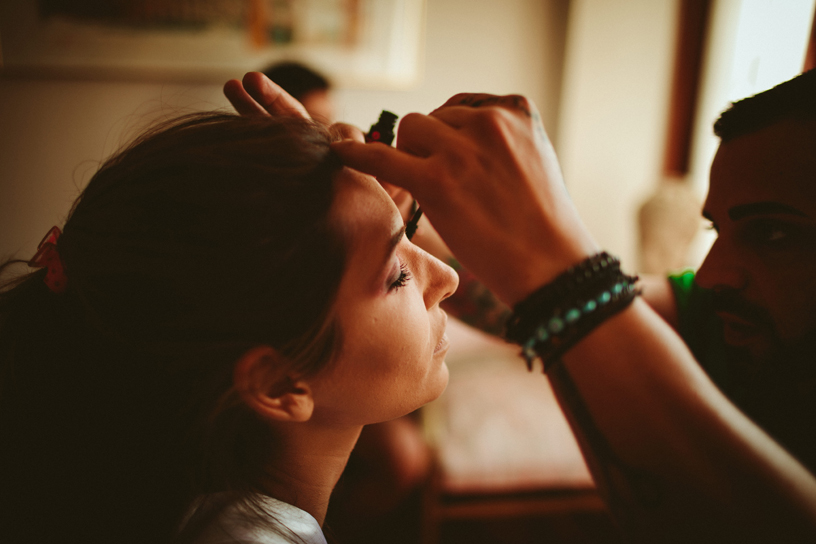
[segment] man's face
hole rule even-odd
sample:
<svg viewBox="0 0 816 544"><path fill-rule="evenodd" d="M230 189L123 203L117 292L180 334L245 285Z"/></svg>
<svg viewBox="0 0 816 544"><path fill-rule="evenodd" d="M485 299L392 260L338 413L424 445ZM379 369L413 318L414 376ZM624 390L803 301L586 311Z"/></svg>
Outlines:
<svg viewBox="0 0 816 544"><path fill-rule="evenodd" d="M717 313L723 319L726 343L747 349L755 361L768 360L813 334L816 329L816 120L803 121L785 120L755 132L736 138L721 145L712 164L710 189L703 212L719 235L697 275L698 284L717 291Z"/></svg>

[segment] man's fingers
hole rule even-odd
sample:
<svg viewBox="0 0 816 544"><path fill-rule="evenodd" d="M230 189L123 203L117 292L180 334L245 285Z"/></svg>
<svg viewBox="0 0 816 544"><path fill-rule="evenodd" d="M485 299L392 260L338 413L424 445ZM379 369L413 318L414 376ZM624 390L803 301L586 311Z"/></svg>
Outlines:
<svg viewBox="0 0 816 544"><path fill-rule="evenodd" d="M410 193L406 190L402 188L392 184L385 182L380 181L380 184L386 191L393 200L394 200L398 207L408 201L412 202L413 198Z"/></svg>
<svg viewBox="0 0 816 544"><path fill-rule="evenodd" d="M340 137L337 139L351 139L360 142L365 142L365 137L362 131L357 127L353 125L338 122L331 125L330 130L335 137Z"/></svg>
<svg viewBox="0 0 816 544"><path fill-rule="evenodd" d="M431 116L444 109L456 107L471 108L477 108L482 106L506 104L510 96L503 96L484 93L459 93L448 99L443 105L431 112Z"/></svg>
<svg viewBox="0 0 816 544"><path fill-rule="evenodd" d="M308 114L301 104L263 74L258 72L248 72L241 81L232 79L226 83L223 90L224 94L239 114L243 116L290 115L309 118Z"/></svg>
<svg viewBox="0 0 816 544"><path fill-rule="evenodd" d="M397 135L397 148L419 157L429 157L437 151L453 144L459 137L456 131L456 126L450 125L438 118L415 113L410 113L403 117L400 123Z"/></svg>
<svg viewBox="0 0 816 544"><path fill-rule="evenodd" d="M248 72L243 79L243 86L247 93L268 113L274 115L294 115L306 118L311 118L302 104L263 74L259 72Z"/></svg>
<svg viewBox="0 0 816 544"><path fill-rule="evenodd" d="M241 81L234 79L225 83L223 90L224 94L235 109L241 115L247 117L269 115L246 91Z"/></svg>
<svg viewBox="0 0 816 544"><path fill-rule="evenodd" d="M432 114L441 109L456 106L469 106L477 98L492 96L484 93L458 93L450 98L441 106L432 112Z"/></svg>
<svg viewBox="0 0 816 544"><path fill-rule="evenodd" d="M332 144L333 149L347 166L359 171L376 177L381 181L402 187L413 193L415 184L419 177L417 173L422 166L421 159L380 143L362 143L351 140L343 140Z"/></svg>
<svg viewBox="0 0 816 544"><path fill-rule="evenodd" d="M444 123L452 128L459 129L465 126L472 121L473 117L479 114L478 110L469 107L459 106L447 106L449 107L436 108L429 116Z"/></svg>
<svg viewBox="0 0 816 544"><path fill-rule="evenodd" d="M460 93L452 97L439 108L432 113L444 108L458 106L473 108L492 106L500 106L513 109L529 110L531 102L521 95L495 95L483 93Z"/></svg>

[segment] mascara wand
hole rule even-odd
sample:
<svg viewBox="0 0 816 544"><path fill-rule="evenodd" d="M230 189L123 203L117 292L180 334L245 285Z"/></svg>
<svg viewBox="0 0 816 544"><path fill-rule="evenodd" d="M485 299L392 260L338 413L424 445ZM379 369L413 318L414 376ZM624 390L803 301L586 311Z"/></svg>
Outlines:
<svg viewBox="0 0 816 544"><path fill-rule="evenodd" d="M387 145L391 145L395 137L394 130L398 116L393 113L383 109L377 122L371 126L369 132L364 136L367 143L379 142ZM405 234L408 239L411 240L417 229L419 221L423 213L421 208L417 204L415 199L412 208L412 214L410 219L406 224Z"/></svg>
<svg viewBox="0 0 816 544"><path fill-rule="evenodd" d="M395 138L394 129L398 116L395 114L386 110L381 111L378 121L372 125L369 131L365 136L366 143L380 142L390 146Z"/></svg>
<svg viewBox="0 0 816 544"><path fill-rule="evenodd" d="M414 200L414 209L411 217L406 226L405 234L409 241L411 240L417 229L419 221L423 213L421 207L417 206L416 200Z"/></svg>

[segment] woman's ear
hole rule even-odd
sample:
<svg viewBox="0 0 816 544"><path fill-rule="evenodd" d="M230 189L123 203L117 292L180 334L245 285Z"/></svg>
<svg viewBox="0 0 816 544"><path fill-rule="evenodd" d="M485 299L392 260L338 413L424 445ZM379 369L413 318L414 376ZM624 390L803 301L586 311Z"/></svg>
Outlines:
<svg viewBox="0 0 816 544"><path fill-rule="evenodd" d="M265 419L278 421L301 422L309 420L312 414L314 406L311 390L306 381L292 379L287 372L287 361L274 348L267 346L258 346L244 353L235 365L233 379L234 385L242 399L252 410Z"/></svg>

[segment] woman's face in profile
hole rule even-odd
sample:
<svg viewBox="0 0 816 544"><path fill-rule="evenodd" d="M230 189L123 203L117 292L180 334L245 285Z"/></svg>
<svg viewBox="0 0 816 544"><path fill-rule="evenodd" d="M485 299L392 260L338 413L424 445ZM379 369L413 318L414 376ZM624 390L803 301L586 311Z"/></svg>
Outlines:
<svg viewBox="0 0 816 544"><path fill-rule="evenodd" d="M357 425L389 420L410 412L439 396L445 389L449 377L444 358L449 344L445 335L446 315L438 303L453 293L458 285L458 277L452 269L414 245L405 237L403 220L393 202L375 179L346 168L337 176L331 214L332 223L342 230L347 248L347 265L337 296L336 311L342 333L341 348L332 365L312 380L315 409L312 419Z"/></svg>

